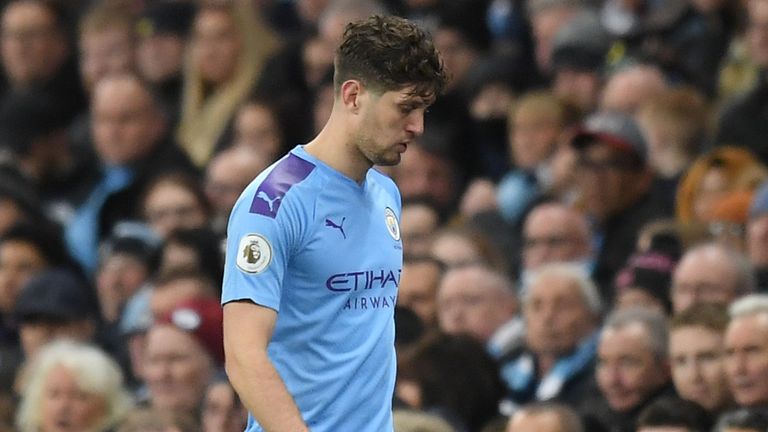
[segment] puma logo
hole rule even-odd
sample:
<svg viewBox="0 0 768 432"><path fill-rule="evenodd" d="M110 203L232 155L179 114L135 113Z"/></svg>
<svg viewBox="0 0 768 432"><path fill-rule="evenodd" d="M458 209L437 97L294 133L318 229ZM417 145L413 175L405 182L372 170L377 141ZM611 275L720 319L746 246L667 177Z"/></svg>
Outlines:
<svg viewBox="0 0 768 432"><path fill-rule="evenodd" d="M273 199L269 197L265 191L259 191L257 194L257 198L259 198L265 201L268 205L271 212L274 212L274 208L273 208L276 202L281 198L280 196L276 197Z"/></svg>
<svg viewBox="0 0 768 432"><path fill-rule="evenodd" d="M343 227L346 218L344 217L343 217L341 223L338 225L331 220L326 218L325 222L325 226L334 228L339 230L342 234L344 239L346 239L346 236Z"/></svg>

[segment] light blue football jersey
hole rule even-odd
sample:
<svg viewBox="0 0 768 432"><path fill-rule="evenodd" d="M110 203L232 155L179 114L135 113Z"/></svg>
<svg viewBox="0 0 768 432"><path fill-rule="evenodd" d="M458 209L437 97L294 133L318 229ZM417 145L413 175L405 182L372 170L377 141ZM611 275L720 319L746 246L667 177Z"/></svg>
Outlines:
<svg viewBox="0 0 768 432"><path fill-rule="evenodd" d="M276 310L278 315L268 354L297 404L305 421L313 432L332 431L392 431L392 399L396 368L393 315L402 264L402 248L399 226L401 204L399 192L392 180L371 168L361 185L317 159L298 146L258 176L244 191L233 210L229 223L222 303L245 299ZM247 431L262 431L250 416Z"/></svg>

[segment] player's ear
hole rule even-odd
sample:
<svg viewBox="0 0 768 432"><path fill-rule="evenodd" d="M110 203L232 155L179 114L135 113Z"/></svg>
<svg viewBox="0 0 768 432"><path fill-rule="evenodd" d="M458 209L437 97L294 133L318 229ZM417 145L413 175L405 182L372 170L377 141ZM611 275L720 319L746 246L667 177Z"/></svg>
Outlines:
<svg viewBox="0 0 768 432"><path fill-rule="evenodd" d="M348 80L341 84L341 94L340 94L342 102L346 109L351 112L356 114L360 110L361 98L363 91L363 87L361 82L357 80Z"/></svg>

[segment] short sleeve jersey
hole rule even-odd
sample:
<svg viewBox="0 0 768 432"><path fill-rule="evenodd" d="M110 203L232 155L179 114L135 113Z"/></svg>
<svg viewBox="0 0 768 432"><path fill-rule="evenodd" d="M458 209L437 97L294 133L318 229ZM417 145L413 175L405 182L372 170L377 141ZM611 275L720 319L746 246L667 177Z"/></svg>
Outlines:
<svg viewBox="0 0 768 432"><path fill-rule="evenodd" d="M396 367L393 316L402 265L402 246L399 229L400 195L392 180L371 168L362 183L355 182L317 159L298 146L262 173L246 188L233 209L229 221L222 303L246 300L278 311L274 332L267 352L312 431L392 431L391 406ZM260 431L258 424L250 416L247 431Z"/></svg>

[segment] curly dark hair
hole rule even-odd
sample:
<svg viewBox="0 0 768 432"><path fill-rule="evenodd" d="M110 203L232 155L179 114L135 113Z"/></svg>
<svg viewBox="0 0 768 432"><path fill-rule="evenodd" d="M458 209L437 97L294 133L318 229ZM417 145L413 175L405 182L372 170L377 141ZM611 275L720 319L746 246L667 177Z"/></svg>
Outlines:
<svg viewBox="0 0 768 432"><path fill-rule="evenodd" d="M429 35L415 24L401 17L375 15L365 19L348 24L344 32L343 41L336 52L335 65L334 86L337 92L345 80L356 79L376 92L396 91L414 85L413 94L426 98L432 98L440 94L445 86L446 76L441 59Z"/></svg>

